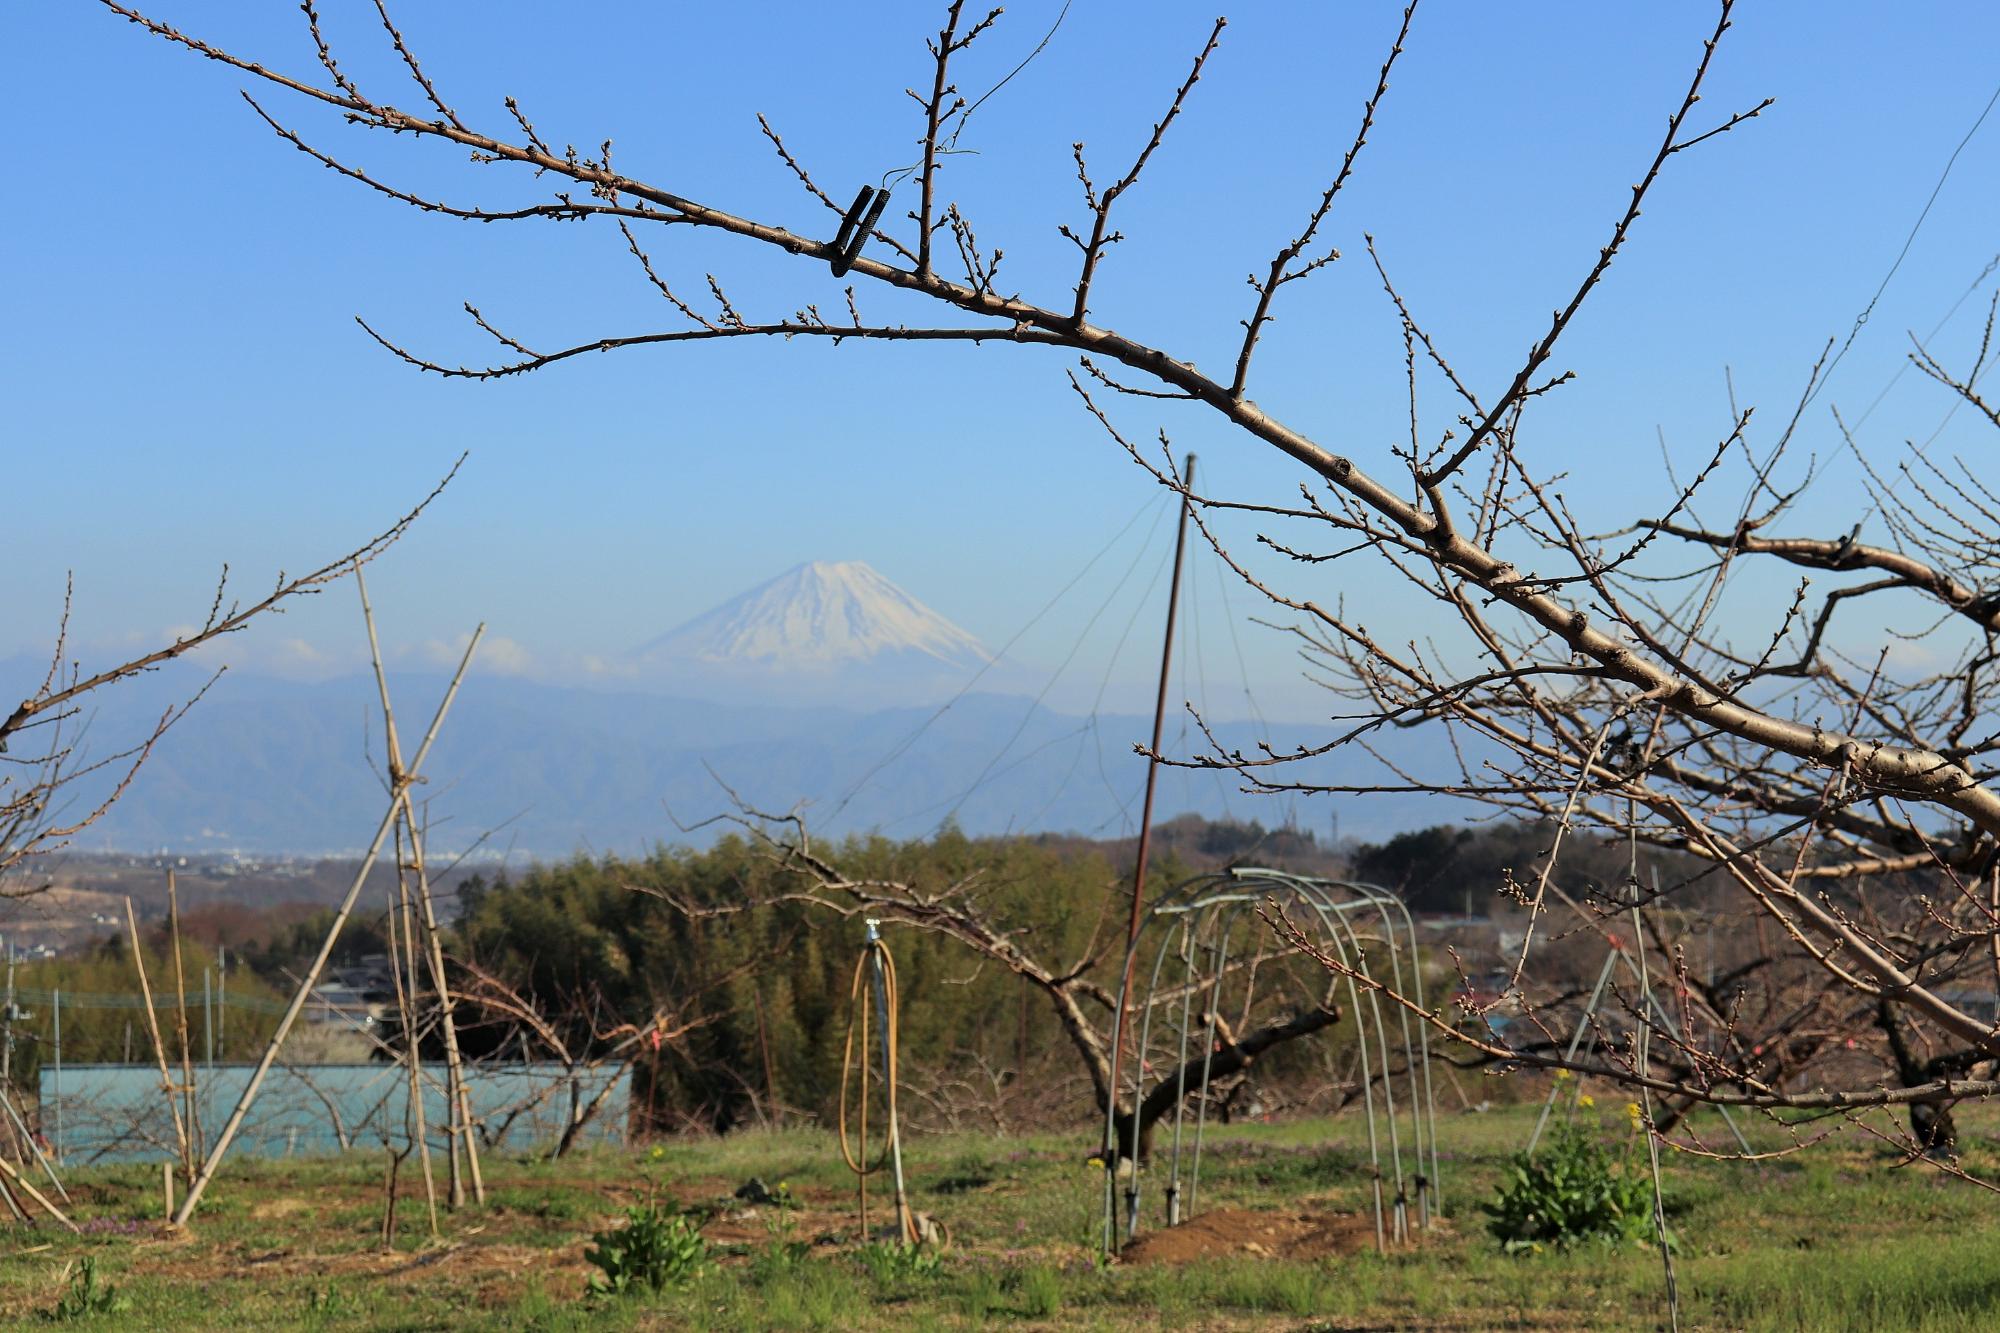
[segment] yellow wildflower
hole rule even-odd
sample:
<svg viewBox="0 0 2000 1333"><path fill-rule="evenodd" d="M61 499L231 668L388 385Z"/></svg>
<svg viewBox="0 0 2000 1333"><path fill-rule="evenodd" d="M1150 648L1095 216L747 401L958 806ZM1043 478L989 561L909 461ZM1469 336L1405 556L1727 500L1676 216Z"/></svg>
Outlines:
<svg viewBox="0 0 2000 1333"><path fill-rule="evenodd" d="M1624 1106L1625 1114L1636 1123L1641 1117L1641 1109L1636 1102L1629 1102Z"/></svg>
<svg viewBox="0 0 2000 1333"><path fill-rule="evenodd" d="M1586 1109L1594 1107L1594 1099L1590 1096L1586 1094L1578 1097L1578 1105Z"/></svg>
<svg viewBox="0 0 2000 1333"><path fill-rule="evenodd" d="M1559 1081L1568 1081L1574 1077L1571 1071L1559 1067L1555 1072L1555 1078Z"/></svg>

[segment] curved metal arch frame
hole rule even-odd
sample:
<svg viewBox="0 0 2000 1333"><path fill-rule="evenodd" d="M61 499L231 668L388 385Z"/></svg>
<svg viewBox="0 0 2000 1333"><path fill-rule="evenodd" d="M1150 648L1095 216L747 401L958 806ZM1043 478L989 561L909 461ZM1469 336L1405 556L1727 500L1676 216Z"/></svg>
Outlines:
<svg viewBox="0 0 2000 1333"><path fill-rule="evenodd" d="M1389 955L1389 985L1423 1006L1421 958L1413 919L1404 901L1379 885L1301 876L1273 869L1246 867L1194 877L1168 890L1150 909L1125 959L1122 981L1130 993L1148 930L1164 925L1142 996L1131 1008L1141 1021L1128 1087L1112 1088L1105 1116L1104 1249L1113 1251L1120 1239L1119 1183L1124 1181L1123 1239L1138 1233L1145 1165L1136 1158L1125 1164L1118 1159L1116 1119L1121 1095L1129 1092L1135 1112L1145 1092L1144 1072L1162 975L1170 955L1180 962L1176 1064L1177 1089L1165 1201L1167 1226L1182 1220L1184 1161L1186 1210L1191 1215L1198 1193L1210 1080L1223 982L1230 972L1230 943L1248 908L1274 898L1308 912L1323 947L1351 972L1328 986L1332 992L1344 981L1356 1027L1378 1249L1410 1239L1412 1201L1420 1224L1427 1229L1441 1212L1438 1189L1440 1168L1427 1032L1399 1005L1396 1010L1407 1095L1402 1113L1397 1109L1389 1024L1376 985L1363 986L1352 973L1375 983L1366 944L1380 943ZM1188 1078L1194 995L1208 990L1193 1130L1188 1130ZM1113 1046L1125 1040L1125 1012L1113 1018ZM1382 1128L1388 1130L1388 1181L1382 1159ZM1408 1116L1408 1168L1401 1122ZM1385 1201L1384 1183L1393 1184L1393 1194ZM1410 973L1405 990L1405 948Z"/></svg>

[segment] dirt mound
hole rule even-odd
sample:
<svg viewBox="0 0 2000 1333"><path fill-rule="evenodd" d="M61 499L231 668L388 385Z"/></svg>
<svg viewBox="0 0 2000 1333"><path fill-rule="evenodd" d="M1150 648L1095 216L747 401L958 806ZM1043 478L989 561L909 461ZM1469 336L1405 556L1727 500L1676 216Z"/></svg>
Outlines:
<svg viewBox="0 0 2000 1333"><path fill-rule="evenodd" d="M1315 1258L1348 1254L1374 1247L1376 1240L1373 1216L1353 1213L1261 1212L1238 1208L1224 1208L1201 1214L1173 1227L1141 1234L1123 1249L1122 1261L1134 1264L1181 1264L1209 1258L1251 1256L1291 1258Z"/></svg>

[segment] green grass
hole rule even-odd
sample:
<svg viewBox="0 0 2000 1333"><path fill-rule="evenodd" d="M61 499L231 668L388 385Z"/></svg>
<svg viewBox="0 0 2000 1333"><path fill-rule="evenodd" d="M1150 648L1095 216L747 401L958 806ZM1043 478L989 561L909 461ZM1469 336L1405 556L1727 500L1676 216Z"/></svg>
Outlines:
<svg viewBox="0 0 2000 1333"><path fill-rule="evenodd" d="M156 1165L73 1170L66 1179L89 1235L15 1229L0 1260L0 1327L39 1327L85 1254L131 1308L78 1322L79 1327L209 1329L1065 1329L1654 1329L1663 1323L1660 1257L1645 1247L1508 1257L1484 1232L1475 1204L1490 1195L1504 1158L1526 1138L1531 1108L1441 1119L1447 1228L1419 1251L1298 1262L1244 1254L1174 1267L1099 1266L1091 1249L1103 1176L1083 1163L1089 1132L1008 1139L971 1135L911 1139L905 1152L914 1205L948 1223L955 1245L934 1267L853 1242L850 1180L828 1135L799 1130L669 1144L658 1158L606 1151L560 1163L499 1159L487 1162L488 1206L442 1216L439 1240L428 1237L419 1176L405 1171L396 1247L380 1248L382 1165L377 1157L235 1164L216 1181L189 1235L161 1232ZM1671 1156L1667 1164L1684 1328L1764 1331L2000 1328L2000 1207L1989 1192L1897 1161L1872 1139L1854 1138L1757 1166ZM1347 1120L1213 1129L1203 1154L1198 1208L1361 1210L1368 1196L1362 1124ZM714 1207L712 1265L685 1289L609 1303L584 1300L586 1238L648 1192L648 1181L686 1205ZM749 1175L788 1184L802 1208L741 1218L728 1195ZM1967 1140L1983 1142L2000 1118L1962 1113ZM1991 1175L2000 1161L1982 1146L1967 1161L1976 1174ZM1763 1126L1759 1146L1783 1142L1782 1129ZM885 1222L878 1177L874 1218Z"/></svg>

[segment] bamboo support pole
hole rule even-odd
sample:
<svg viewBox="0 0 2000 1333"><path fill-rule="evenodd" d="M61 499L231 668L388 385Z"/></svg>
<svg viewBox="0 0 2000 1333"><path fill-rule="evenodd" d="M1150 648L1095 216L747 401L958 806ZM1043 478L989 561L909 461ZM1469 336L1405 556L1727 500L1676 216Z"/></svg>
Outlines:
<svg viewBox="0 0 2000 1333"><path fill-rule="evenodd" d="M188 1137L166 1058L165 1047L159 1029L131 899L127 895L125 904L135 967L140 981L148 1032L159 1070L162 1091L172 1118L178 1149L184 1160L188 1155Z"/></svg>
<svg viewBox="0 0 2000 1333"><path fill-rule="evenodd" d="M14 1044L13 1024L15 1007L14 966L14 951L10 946L5 950L6 962L6 980L4 1002L4 1009L0 1009L0 1015L4 1015L4 1034L0 1036L0 1085L11 1082L11 1057Z"/></svg>
<svg viewBox="0 0 2000 1333"><path fill-rule="evenodd" d="M40 1146L11 1094L4 1085L0 1083L0 1106L4 1106L7 1121L22 1148L17 1155L24 1164L31 1158L47 1177L51 1185L66 1203L73 1202L48 1156Z"/></svg>
<svg viewBox="0 0 2000 1333"><path fill-rule="evenodd" d="M199 1149L199 1126L187 1009L185 977L179 927L176 877L173 869L168 870L168 915L176 998L176 1035L181 1066L181 1098L186 1131L182 1141L184 1178L191 1182L195 1171L195 1156Z"/></svg>
<svg viewBox="0 0 2000 1333"><path fill-rule="evenodd" d="M454 999L450 991L439 927L429 883L422 836L415 827L407 793L404 799L406 819L411 821L413 860L417 880L419 905L433 987L438 1000L447 1068L448 1095L455 1170L458 1150L462 1149L474 1202L483 1205L485 1196L470 1095L456 1029ZM458 1203L463 1203L463 1182L459 1183Z"/></svg>
<svg viewBox="0 0 2000 1333"><path fill-rule="evenodd" d="M464 1203L464 1181L456 1175L461 1148L475 1204L484 1204L485 1195L469 1092L456 1031L453 997L450 992L439 928L429 883L422 837L414 823L408 795L404 795L405 817L411 832L412 859L418 886L417 896L426 942L433 988L437 996L447 1068L447 1092L454 1181L453 1207Z"/></svg>
<svg viewBox="0 0 2000 1333"><path fill-rule="evenodd" d="M417 878L417 896L426 942L426 954L439 1007L447 1071L447 1137L450 1146L448 1200L453 1209L463 1206L468 1177L475 1202L483 1205L485 1197L470 1102L456 1030L453 999L450 993L436 914L427 873L422 832L406 785L401 790L402 818L409 837L412 865ZM358 563L354 572L363 612L385 725L385 742L391 774L401 771L400 741L364 576ZM461 1151L463 1155L465 1175L460 1174Z"/></svg>
<svg viewBox="0 0 2000 1333"><path fill-rule="evenodd" d="M32 1220L20 1200L6 1183L4 1178L0 1178L0 1201L4 1201L7 1209L16 1221L27 1224Z"/></svg>
<svg viewBox="0 0 2000 1333"><path fill-rule="evenodd" d="M52 1052L54 1067L53 1106L53 1127L52 1152L57 1161L61 1160L64 1140L63 1123L61 989L53 988L51 996L52 1020Z"/></svg>
<svg viewBox="0 0 2000 1333"><path fill-rule="evenodd" d="M414 960L410 952L412 915L402 858L402 841L400 828L395 839L398 864L395 890L390 899L387 919L390 965L403 1038L401 1057L407 1075L406 1132L410 1146L417 1151L424 1181L429 1229L434 1238L438 1233L436 1187L428 1139L413 1000ZM398 923L401 917L400 946ZM384 1239L393 1243L392 1234Z"/></svg>
<svg viewBox="0 0 2000 1333"><path fill-rule="evenodd" d="M174 1218L177 1225L186 1223L224 1158L283 1043L316 986L400 809L400 791L388 804L355 877L336 912L319 951L275 1029L271 1039ZM476 630L402 782L406 784L419 772L443 722L485 629L483 623Z"/></svg>
<svg viewBox="0 0 2000 1333"><path fill-rule="evenodd" d="M74 1233L81 1234L80 1228L63 1213L61 1209L44 1195L4 1157L0 1155L0 1172L4 1172L11 1186L23 1192L53 1218Z"/></svg>

